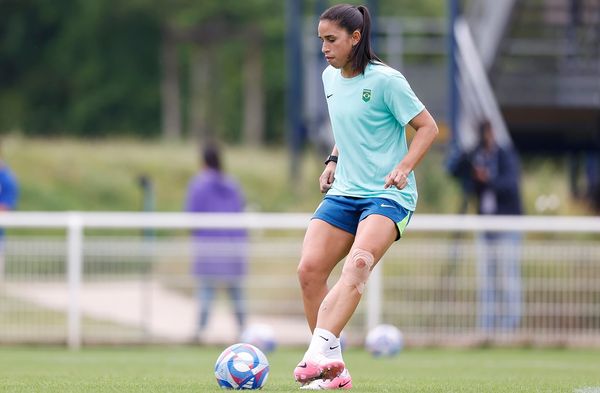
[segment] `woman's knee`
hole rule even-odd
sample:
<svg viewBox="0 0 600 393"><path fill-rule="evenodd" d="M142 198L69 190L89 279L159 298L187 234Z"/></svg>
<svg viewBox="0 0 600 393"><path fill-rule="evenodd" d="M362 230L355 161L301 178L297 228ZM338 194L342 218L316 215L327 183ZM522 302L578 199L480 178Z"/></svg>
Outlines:
<svg viewBox="0 0 600 393"><path fill-rule="evenodd" d="M375 258L371 252L358 248L354 248L349 254L343 267L340 279L343 282L348 286L356 288L359 294L362 294L370 275L372 267L374 266Z"/></svg>
<svg viewBox="0 0 600 393"><path fill-rule="evenodd" d="M322 269L319 265L318 261L313 258L303 256L298 266L297 271L298 278L302 288L308 287L312 285L320 285L327 282L327 272Z"/></svg>

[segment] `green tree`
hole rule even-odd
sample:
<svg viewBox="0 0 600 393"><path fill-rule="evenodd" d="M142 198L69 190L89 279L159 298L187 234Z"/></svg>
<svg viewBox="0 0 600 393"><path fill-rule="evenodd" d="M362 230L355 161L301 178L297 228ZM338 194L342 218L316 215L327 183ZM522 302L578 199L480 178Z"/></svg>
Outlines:
<svg viewBox="0 0 600 393"><path fill-rule="evenodd" d="M92 136L119 135L159 136L172 126L180 134L186 130L201 136L209 133L232 142L281 142L285 136L284 115L285 79L284 0L206 0L201 2L188 0L0 0L0 132L19 130L27 134ZM441 0L379 0L379 14L392 16L443 15L445 2ZM307 15L317 12L315 0L306 0L304 10ZM174 98L164 98L167 90ZM335 3L324 1L325 6ZM164 58L172 59L167 65Z"/></svg>
<svg viewBox="0 0 600 393"><path fill-rule="evenodd" d="M5 129L19 129L28 134L67 134L97 136L134 130L143 135L153 135L158 131L158 109L159 97L156 83L158 72L157 58L159 30L153 14L141 8L124 7L118 0L95 2L81 0L48 2L43 0L5 0L0 3L0 104L0 128Z"/></svg>

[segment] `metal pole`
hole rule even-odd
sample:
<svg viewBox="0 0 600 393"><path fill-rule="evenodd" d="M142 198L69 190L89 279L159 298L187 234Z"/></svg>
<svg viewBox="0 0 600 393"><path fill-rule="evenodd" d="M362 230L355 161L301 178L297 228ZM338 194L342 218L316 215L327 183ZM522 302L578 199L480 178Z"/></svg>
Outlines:
<svg viewBox="0 0 600 393"><path fill-rule="evenodd" d="M303 107L302 102L302 31L300 20L302 13L301 0L286 0L286 77L287 81L286 96L286 116L288 129L289 145L291 153L290 181L292 182L292 190L295 190L299 184L300 168L300 154L304 138L304 132L302 122Z"/></svg>
<svg viewBox="0 0 600 393"><path fill-rule="evenodd" d="M67 263L68 267L68 332L67 343L70 350L78 350L81 346L81 332L80 293L82 277L83 245L83 228L81 216L77 213L70 213L68 219L67 235L68 247Z"/></svg>
<svg viewBox="0 0 600 393"><path fill-rule="evenodd" d="M141 267L141 288L142 296L140 304L141 308L141 318L140 325L146 342L151 341L152 337L152 293L152 284L153 276L155 229L148 227L142 229L143 243L143 247L147 250L144 254L148 256L148 260ZM155 209L155 196L153 183L150 177L146 175L142 175L138 178L138 182L142 190L143 196L143 201L142 208L144 212L153 212Z"/></svg>
<svg viewBox="0 0 600 393"><path fill-rule="evenodd" d="M371 27L371 42L373 50L377 55L378 45L378 32L379 34L378 18L379 0L367 0L367 6L369 10L371 17L372 26Z"/></svg>
<svg viewBox="0 0 600 393"><path fill-rule="evenodd" d="M458 0L448 0L448 14L449 18L448 29L448 72L449 94L449 107L450 111L448 116L451 135L451 144L455 147L459 147L458 132L459 104L458 75L459 71L457 65L456 57L457 53L457 48L454 27L456 21L459 14L459 9Z"/></svg>
<svg viewBox="0 0 600 393"><path fill-rule="evenodd" d="M366 320L367 332L369 331L381 323L382 317L383 282L382 268L383 259L381 259L372 271L368 282L367 297L367 303Z"/></svg>
<svg viewBox="0 0 600 393"><path fill-rule="evenodd" d="M142 211L147 212L153 212L155 209L155 195L153 183L151 178L147 175L143 174L138 177L138 185L140 186L142 193ZM142 235L144 239L153 239L155 234L154 228L142 228Z"/></svg>
<svg viewBox="0 0 600 393"><path fill-rule="evenodd" d="M381 322L382 306L381 305L383 288L381 266L383 262L382 258L372 271L369 281L369 288L367 292L367 308L366 317L367 333ZM371 27L371 42L373 50L377 55L378 43L378 0L368 0L367 3L371 17L372 26Z"/></svg>

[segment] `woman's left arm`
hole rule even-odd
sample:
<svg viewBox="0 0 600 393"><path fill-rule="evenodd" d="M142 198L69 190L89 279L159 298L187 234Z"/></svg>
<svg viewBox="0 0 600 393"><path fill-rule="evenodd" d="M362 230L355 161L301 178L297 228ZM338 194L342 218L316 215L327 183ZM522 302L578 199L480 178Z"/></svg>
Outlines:
<svg viewBox="0 0 600 393"><path fill-rule="evenodd" d="M426 108L418 114L408 123L416 130L416 134L413 139L406 155L386 177L384 188L388 188L394 186L401 190L407 185L409 173L414 169L424 156L429 149L439 132L435 121Z"/></svg>

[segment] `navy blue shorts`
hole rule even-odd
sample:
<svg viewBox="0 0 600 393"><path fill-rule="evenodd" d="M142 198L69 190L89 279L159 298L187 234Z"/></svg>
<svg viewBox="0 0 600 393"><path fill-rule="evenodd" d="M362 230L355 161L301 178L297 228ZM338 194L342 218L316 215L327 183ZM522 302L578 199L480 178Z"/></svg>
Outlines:
<svg viewBox="0 0 600 393"><path fill-rule="evenodd" d="M359 223L368 216L372 214L382 215L389 218L396 224L397 232L396 240L400 239L411 217L413 212L405 208L393 200L382 198L362 198L342 196L331 196L327 195L323 200L316 210L312 218L320 219L330 224L354 235L356 234Z"/></svg>

